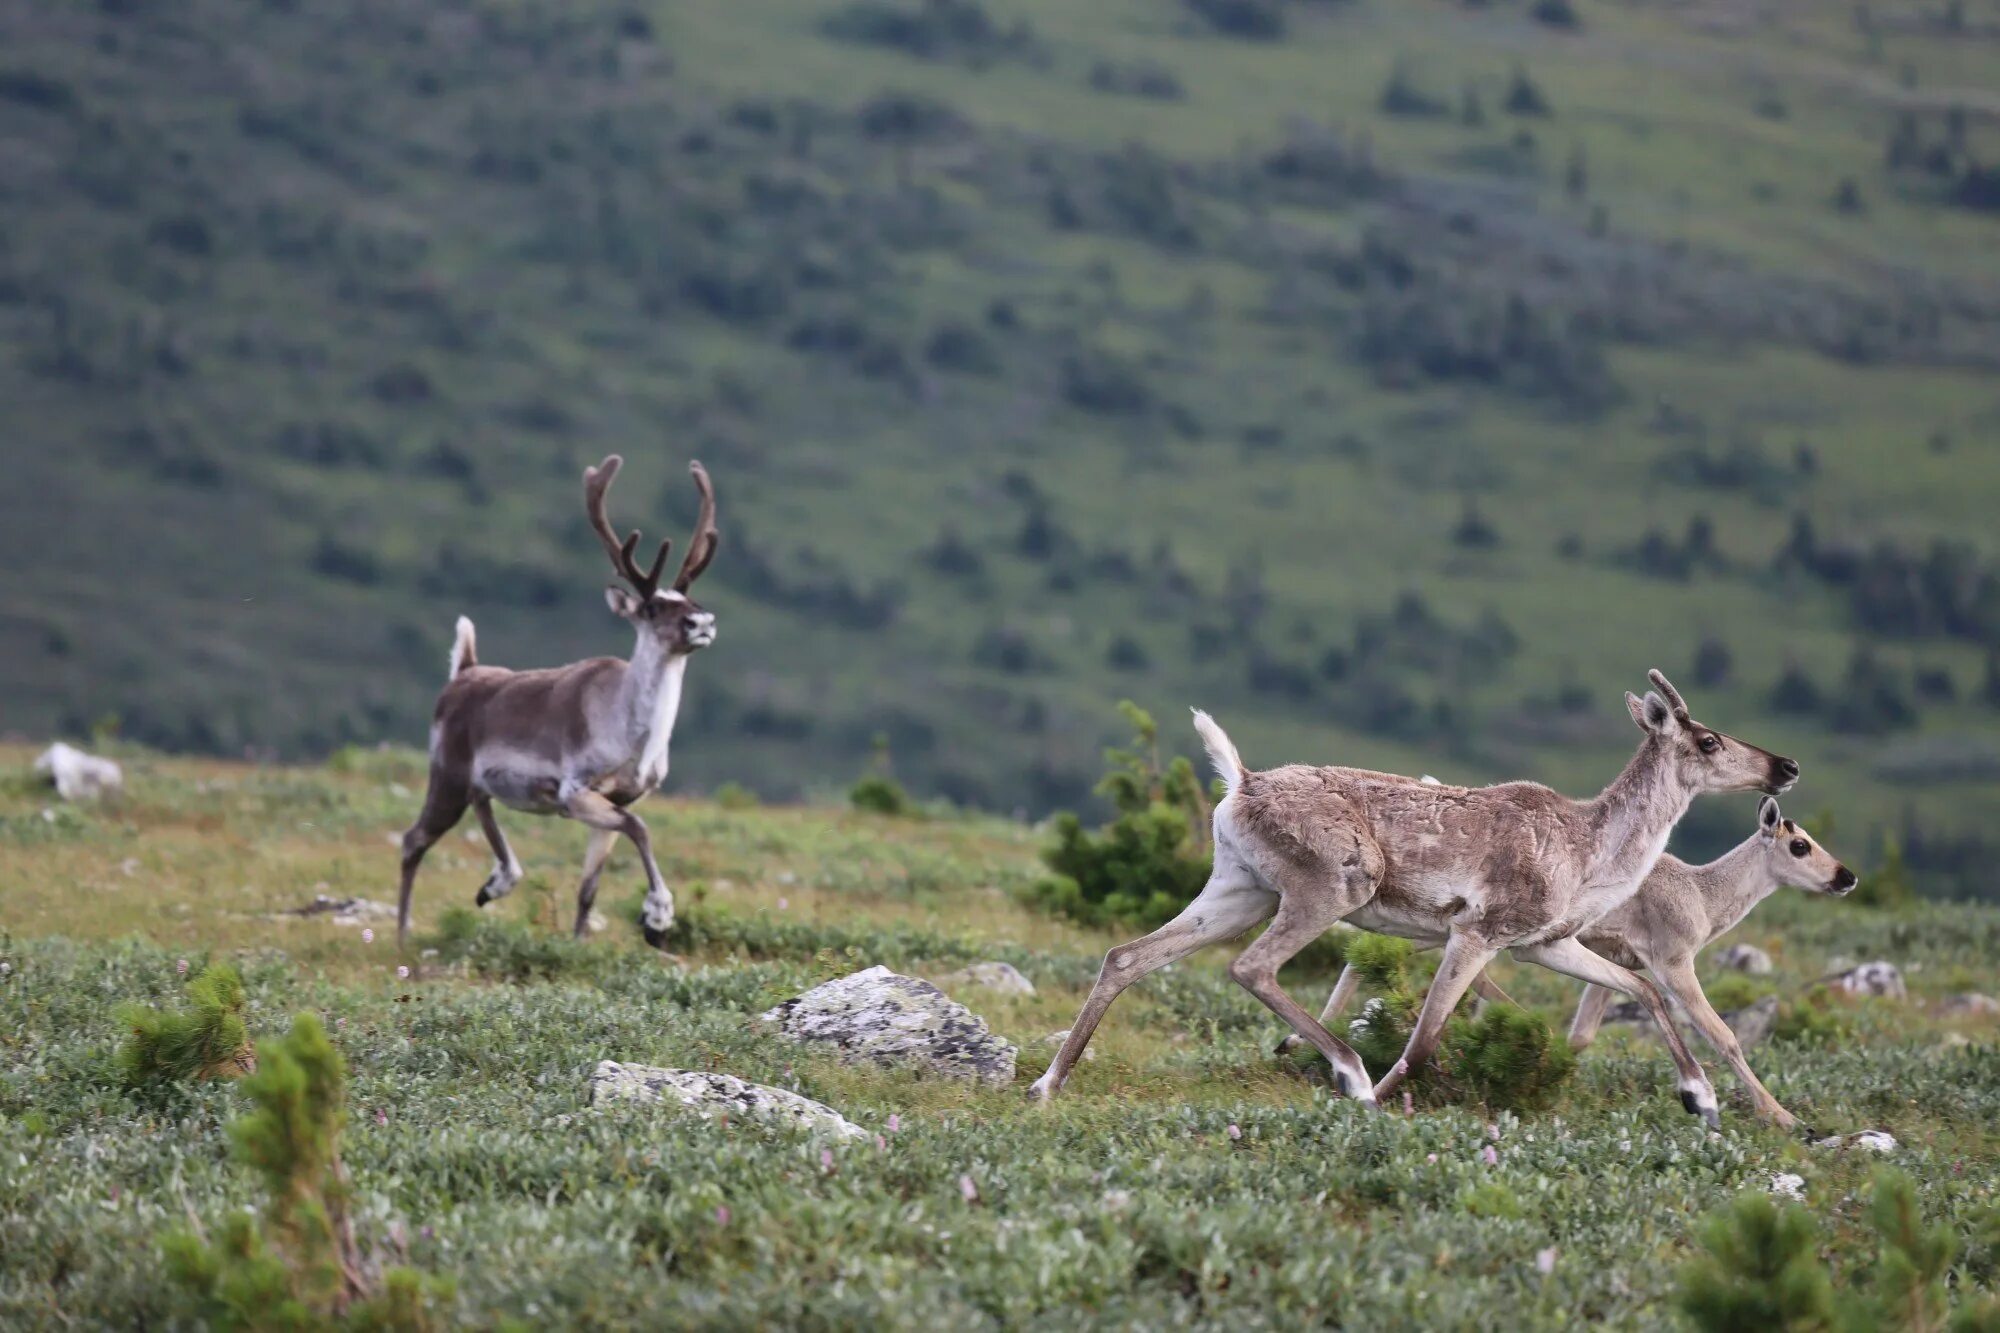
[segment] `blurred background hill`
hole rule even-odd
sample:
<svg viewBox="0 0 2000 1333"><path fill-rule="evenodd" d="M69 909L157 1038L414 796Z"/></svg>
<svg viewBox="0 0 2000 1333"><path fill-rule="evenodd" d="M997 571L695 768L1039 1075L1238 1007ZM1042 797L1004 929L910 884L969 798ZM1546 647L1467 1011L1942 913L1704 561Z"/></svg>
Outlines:
<svg viewBox="0 0 2000 1333"><path fill-rule="evenodd" d="M1900 862L1927 891L2000 895L2000 537L2000 0L1857 4L1506 0L739 0L390 3L60 0L0 8L0 731L36 736L104 725L163 749L308 755L383 739L420 744L457 613L478 621L484 661L537 666L630 646L597 595L607 570L580 512L579 470L614 449L631 459L613 516L681 541L693 512L689 456L716 475L726 540L701 589L722 636L692 671L673 784L794 796L850 779L879 736L911 789L1001 811L1085 804L1122 696L1159 712L1178 748L1185 704L1214 710L1254 764L1341 761L1476 781L1523 775L1594 791L1634 741L1619 695L1664 668L1709 722L1800 758L1808 773L1788 812L1821 817L1851 860ZM1679 845L1697 854L1749 830L1748 801L1702 804Z"/></svg>

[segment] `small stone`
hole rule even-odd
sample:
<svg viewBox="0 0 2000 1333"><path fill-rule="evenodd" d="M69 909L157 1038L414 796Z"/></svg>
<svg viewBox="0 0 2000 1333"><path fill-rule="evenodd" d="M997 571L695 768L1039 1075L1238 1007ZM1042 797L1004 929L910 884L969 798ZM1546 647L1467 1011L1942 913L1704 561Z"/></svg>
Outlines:
<svg viewBox="0 0 2000 1333"><path fill-rule="evenodd" d="M1966 992L1948 997L1939 1004L1939 1012L1946 1017L1991 1017L2000 1014L2000 1001L1989 995L1973 992Z"/></svg>
<svg viewBox="0 0 2000 1333"><path fill-rule="evenodd" d="M1767 952L1756 946L1744 943L1728 945L1714 956L1716 964L1723 968L1755 975L1770 975L1774 969L1773 961Z"/></svg>
<svg viewBox="0 0 2000 1333"><path fill-rule="evenodd" d="M1757 1046L1767 1040L1776 1028L1781 1005L1776 995L1768 995L1741 1009L1722 1014L1723 1021L1736 1036L1740 1045L1745 1048Z"/></svg>
<svg viewBox="0 0 2000 1333"><path fill-rule="evenodd" d="M337 898L326 894L315 894L312 901L298 908L276 914L273 919L326 917L333 924L346 927L363 925L370 920L393 919L397 914L396 905L358 897Z"/></svg>
<svg viewBox="0 0 2000 1333"><path fill-rule="evenodd" d="M943 984L953 986L976 986L1006 994L1033 995L1036 989L1031 981L1012 965L1004 962L987 961L973 964L940 978Z"/></svg>
<svg viewBox="0 0 2000 1333"><path fill-rule="evenodd" d="M593 908L588 914L586 921L586 933L592 935L600 934L609 929L610 923L603 913Z"/></svg>
<svg viewBox="0 0 2000 1333"><path fill-rule="evenodd" d="M62 799L66 801L88 800L121 790L123 783L122 769L115 761L91 755L62 742L55 742L34 761L34 772L49 779Z"/></svg>
<svg viewBox="0 0 2000 1333"><path fill-rule="evenodd" d="M1064 1029L1049 1034L1040 1040L1039 1044L1059 1049L1067 1040L1070 1034L1071 1029ZM1084 1051L1081 1058L1085 1061L1094 1061L1096 1057L1095 1049L1087 1046Z"/></svg>
<svg viewBox="0 0 2000 1333"><path fill-rule="evenodd" d="M1771 1178L1767 1187L1769 1193L1776 1198L1794 1201L1803 1201L1805 1182L1803 1177L1795 1173L1776 1173Z"/></svg>
<svg viewBox="0 0 2000 1333"><path fill-rule="evenodd" d="M1900 999L1907 998L1907 991L1901 972L1894 964L1879 960L1860 964L1832 978L1832 984L1850 995L1886 997Z"/></svg>
<svg viewBox="0 0 2000 1333"><path fill-rule="evenodd" d="M590 1099L593 1107L614 1100L675 1103L706 1118L756 1119L842 1139L863 1140L868 1133L826 1105L785 1090L752 1083L725 1074L644 1066L602 1060L590 1076Z"/></svg>
<svg viewBox="0 0 2000 1333"><path fill-rule="evenodd" d="M946 1077L974 1079L998 1087L1014 1081L1016 1047L992 1034L983 1020L926 981L897 974L879 965L815 987L760 1016L796 1041L832 1043L844 1061L913 1068Z"/></svg>
<svg viewBox="0 0 2000 1333"><path fill-rule="evenodd" d="M1861 1149L1879 1154L1888 1154L1896 1151L1899 1146L1898 1141L1886 1131L1870 1130L1844 1136L1834 1135L1813 1141L1813 1147L1841 1150Z"/></svg>

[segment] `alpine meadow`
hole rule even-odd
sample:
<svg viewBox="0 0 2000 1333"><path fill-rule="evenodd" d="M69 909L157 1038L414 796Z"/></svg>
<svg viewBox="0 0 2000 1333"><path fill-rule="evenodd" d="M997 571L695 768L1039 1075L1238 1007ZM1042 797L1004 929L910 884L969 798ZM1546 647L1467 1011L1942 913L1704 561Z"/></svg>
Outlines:
<svg viewBox="0 0 2000 1333"><path fill-rule="evenodd" d="M0 0L0 1328L1564 1329L2000 1330L2000 0Z"/></svg>

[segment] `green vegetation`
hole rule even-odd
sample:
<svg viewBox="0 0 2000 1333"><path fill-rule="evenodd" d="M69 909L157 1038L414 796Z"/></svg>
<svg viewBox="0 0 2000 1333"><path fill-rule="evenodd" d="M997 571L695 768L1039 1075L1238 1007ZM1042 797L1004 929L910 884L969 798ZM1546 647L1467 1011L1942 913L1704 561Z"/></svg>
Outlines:
<svg viewBox="0 0 2000 1333"><path fill-rule="evenodd" d="M1777 1206L1768 1195L1746 1195L1701 1228L1705 1255L1685 1268L1677 1300L1695 1326L1707 1333L1729 1333L1749 1329L1892 1331L1897 1333L1972 1332L2000 1327L2000 1301L1990 1296L1964 1297L1954 1313L1948 1291L1952 1273L1964 1247L1950 1223L1924 1224L1917 1186L1906 1173L1888 1167L1876 1173L1867 1215L1880 1244L1872 1275L1847 1274L1839 1282L1820 1258L1818 1229L1809 1213L1796 1205Z"/></svg>
<svg viewBox="0 0 2000 1333"><path fill-rule="evenodd" d="M488 863L482 843L448 838L415 902L420 943L404 955L384 932L277 914L314 894L386 896L396 883L393 845L422 756L370 751L317 770L128 754L128 790L117 808L83 807L50 824L31 785L0 781L0 1305L7 1329L209 1325L246 1309L269 1327L295 1307L330 1315L324 1240L345 1230L374 1285L352 1298L347 1323L466 1326L1107 1327L1490 1326L1496 1309L1529 1327L1659 1328L1673 1315L1677 1270L1699 1253L1696 1221L1795 1172L1836 1288L1970 1320L2000 1282L2000 1076L1992 1017L1935 1018L1937 1002L1964 989L1992 990L2000 911L1919 901L1886 910L1781 893L1742 928L1778 961L1767 984L1788 997L1844 957L1888 957L1904 969L1912 998L1847 1003L1839 1042L1771 1042L1750 1057L1783 1102L1826 1134L1881 1127L1896 1135L1917 1239L1948 1229L1963 1246L1899 1243L1914 1276L1890 1279L1869 1201L1873 1154L1815 1148L1755 1122L1721 1071L1725 1131L1714 1137L1680 1109L1661 1047L1608 1030L1533 1112L1447 1105L1368 1115L1270 1052L1279 1024L1227 975L1227 947L1146 978L1112 1009L1060 1100L1043 1107L1025 1095L1120 934L1047 915L1015 896L1038 875L1043 832L990 818L887 820L842 806L741 809L667 800L652 807L659 856L680 902L672 957L644 947L632 928L643 880L629 847L614 851L600 899L615 928L579 945L523 891L475 914L467 907ZM1021 1051L1014 1089L949 1086L835 1061L764 1032L754 1017L815 981L877 963L934 981L983 958L1013 963L1037 985L1032 996L945 985ZM243 1021L262 1042L256 1079L189 1081L166 1103L109 1077L124 1002L172 1010L186 1003L180 956L226 963L241 975ZM587 1108L587 1076L602 1058L726 1072L826 1101L872 1134L830 1155L771 1126L683 1119L657 1107ZM530 875L565 884L583 853L585 831L566 821L514 820L509 833ZM1576 984L1503 961L1496 979L1542 1022L1567 1014ZM1346 947L1380 985L1421 985L1423 956L1358 935ZM194 1285L170 1281L161 1237L193 1220L208 1234L183 1253ZM1333 973L1307 967L1285 984L1316 1009ZM34 751L0 746L0 773L25 771Z"/></svg>
<svg viewBox="0 0 2000 1333"><path fill-rule="evenodd" d="M191 1009L169 1014L134 1003L119 1009L119 1019L129 1032L118 1052L118 1064L128 1089L139 1090L199 1079L237 1076L255 1066L242 1013L247 996L236 970L226 964L212 964L204 968L187 986Z"/></svg>
<svg viewBox="0 0 2000 1333"><path fill-rule="evenodd" d="M421 1275L403 1266L385 1269L358 1249L351 1222L352 1193L338 1148L346 1117L344 1065L317 1018L301 1013L285 1038L259 1044L259 1068L242 1086L256 1110L228 1127L238 1158L261 1174L269 1197L261 1215L234 1213L213 1245L197 1228L170 1232L164 1244L167 1267L176 1280L196 1293L203 1322L210 1327L252 1330L307 1330L341 1327L382 1332L433 1328L426 1309L434 1295L449 1299L449 1284L428 1284Z"/></svg>
<svg viewBox="0 0 2000 1333"><path fill-rule="evenodd" d="M0 21L0 392L11 422L0 502L0 689L14 733L83 735L110 718L132 743L204 753L309 755L423 737L455 614L477 620L484 661L534 666L629 646L596 595L606 569L577 512L579 469L615 448L630 455L626 520L677 538L692 514L683 460L700 455L718 479L726 548L700 589L724 630L691 672L674 782L792 799L844 788L871 736L888 732L912 797L992 810L1084 809L1121 695L1175 720L1190 703L1215 712L1254 763L1337 761L1472 781L1530 775L1579 792L1604 782L1630 743L1618 691L1702 661L1699 715L1796 756L1866 868L1897 838L1911 884L1931 894L1992 892L2000 558L1989 527L2000 484L2000 299L1993 287L1996 50L1982 5L1857 8L1787 0L1730 18L1659 4L966 0L360 4L123 3L21 6ZM1741 815L1720 802L1687 825L1682 851L1733 842Z"/></svg>

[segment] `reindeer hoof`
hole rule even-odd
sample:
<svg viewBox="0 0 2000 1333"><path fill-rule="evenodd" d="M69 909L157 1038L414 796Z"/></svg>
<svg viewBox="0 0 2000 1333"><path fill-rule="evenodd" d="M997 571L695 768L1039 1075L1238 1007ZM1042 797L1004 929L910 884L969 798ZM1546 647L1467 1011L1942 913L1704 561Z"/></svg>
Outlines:
<svg viewBox="0 0 2000 1333"><path fill-rule="evenodd" d="M1699 1117L1710 1129L1719 1130L1721 1126L1718 1108L1711 1101L1706 1105L1693 1089L1682 1089L1679 1094L1684 1108L1689 1114Z"/></svg>
<svg viewBox="0 0 2000 1333"><path fill-rule="evenodd" d="M475 898L475 906L482 908L494 899L494 895L491 893L490 880L479 888Z"/></svg>
<svg viewBox="0 0 2000 1333"><path fill-rule="evenodd" d="M1289 1054L1299 1046L1301 1039L1295 1034L1286 1034L1274 1048L1274 1054L1281 1057Z"/></svg>
<svg viewBox="0 0 2000 1333"><path fill-rule="evenodd" d="M650 925L643 925L642 930L646 944L656 949L665 950L668 942L668 932L663 929L657 929Z"/></svg>

